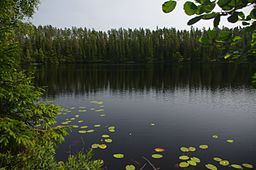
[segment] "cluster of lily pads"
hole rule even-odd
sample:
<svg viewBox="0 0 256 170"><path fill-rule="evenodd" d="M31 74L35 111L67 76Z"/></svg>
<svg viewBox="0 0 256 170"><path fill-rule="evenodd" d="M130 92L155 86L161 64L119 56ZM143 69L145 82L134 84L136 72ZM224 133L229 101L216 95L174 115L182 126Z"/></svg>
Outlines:
<svg viewBox="0 0 256 170"><path fill-rule="evenodd" d="M181 168L195 167L201 164L201 160L194 156L190 155L198 150L203 150L201 151L207 150L210 146L203 144L196 147L194 146L185 147L185 146L180 147L180 151L183 153L179 157L180 162L176 165ZM95 128L99 128L103 125L98 124L93 125L93 128L83 124L84 120L79 119L81 113L85 113L88 109L84 106L80 106L78 110L78 114L73 114L75 115L67 119L63 122L60 123L63 125L69 125L73 128L78 129L78 133L83 134L91 133L95 132ZM239 164L231 163L228 160L217 157L212 158L215 163L208 163L204 164L205 168L212 170L218 170L216 163L224 167L228 167L236 169L252 169L255 167L248 163L244 163L240 165ZM104 150L109 147L107 146L113 142L110 135L111 133L115 133L117 127L110 125L112 126L104 126L110 134L105 134L101 135L100 143L95 143L91 145L91 149L100 149ZM89 110L97 112L104 112L101 114L96 114L101 117L105 116L104 111L104 102L100 101L91 101L90 103L97 106L89 109ZM159 159L163 158L163 152L165 152L165 148L158 147L153 149L154 151L151 156L152 159ZM66 115L69 113L74 113L75 106L68 109L64 109L61 114ZM117 159L121 159L125 158L125 153L114 153L113 158ZM126 165L125 170L134 170L136 169L135 165L131 164L130 165ZM233 139L227 139L226 142L231 144L235 142ZM212 138L219 139L219 135L213 135ZM155 126L155 123L150 123L150 126ZM77 121L77 124L73 125L71 124Z"/></svg>

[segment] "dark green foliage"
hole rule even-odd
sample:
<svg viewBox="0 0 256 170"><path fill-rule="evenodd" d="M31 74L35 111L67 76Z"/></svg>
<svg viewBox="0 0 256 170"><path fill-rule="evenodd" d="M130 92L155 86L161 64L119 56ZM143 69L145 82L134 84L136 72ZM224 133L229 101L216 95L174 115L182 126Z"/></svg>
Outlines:
<svg viewBox="0 0 256 170"><path fill-rule="evenodd" d="M72 29L58 29L51 26L39 26L25 36L19 33L18 38L22 46L22 56L20 60L24 63L98 63L165 63L185 61L198 62L223 61L222 54L230 51L223 49L218 49L217 45L212 43L210 49L205 48L206 44L199 44L198 39L204 35L206 35L209 30L205 30L201 31L193 28L189 31L179 31L173 28L171 29L158 29L153 31L146 29L127 29L111 30L107 32L104 32L73 27ZM246 35L237 28L230 31L234 34L242 36ZM246 39L246 44L251 39ZM246 56L242 61L247 61ZM27 56L29 50L30 57ZM222 32L221 30L216 32Z"/></svg>
<svg viewBox="0 0 256 170"><path fill-rule="evenodd" d="M166 2L162 5L162 10L166 13L168 13L174 10L176 6L176 1L170 0Z"/></svg>
<svg viewBox="0 0 256 170"><path fill-rule="evenodd" d="M27 17L31 17L38 3L38 0L21 0L17 1L11 0L1 0L0 3L0 168L3 169L25 170L52 169L57 169L58 165L55 160L55 149L56 145L64 140L64 136L67 135L67 128L60 126L54 126L56 116L59 112L60 108L54 105L40 102L43 90L36 88L33 84L33 79L25 74L19 67L20 50L19 45L16 39L16 30L25 30L24 25L21 21L25 20ZM26 59L32 62L32 47L26 50ZM43 52L39 48L38 57L41 58L44 56ZM93 164L87 159L89 167ZM97 162L97 169L101 169ZM83 164L77 162L78 166Z"/></svg>

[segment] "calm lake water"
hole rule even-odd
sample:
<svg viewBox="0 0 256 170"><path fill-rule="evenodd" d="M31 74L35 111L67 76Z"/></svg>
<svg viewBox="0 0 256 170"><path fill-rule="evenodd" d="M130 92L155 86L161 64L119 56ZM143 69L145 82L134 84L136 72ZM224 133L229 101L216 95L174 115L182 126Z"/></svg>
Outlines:
<svg viewBox="0 0 256 170"><path fill-rule="evenodd" d="M195 156L202 160L195 169L203 170L206 163L212 163L220 169L231 169L218 164L212 157L219 157L235 164L249 163L255 166L256 162L256 90L251 87L251 75L256 71L255 67L245 64L241 65L223 64L202 65L176 64L178 65L154 66L156 65L122 66L96 65L65 65L42 67L38 67L36 73L36 84L40 86L48 86L45 99L51 100L67 109L64 114L58 116L59 124L71 118L76 118L70 124L79 126L71 131L70 136L66 137L64 143L57 147L57 160L65 160L70 153L74 154L82 149L89 149L93 143L101 144L102 135L107 133L114 142L107 144L107 149L95 149L95 158L103 159L105 163L104 169L113 170L123 170L127 164L134 164L138 170L146 163L145 170L153 169L143 157L147 158L154 166L164 170L178 169L179 155ZM162 159L156 159L150 158L156 147L165 148ZM198 149L194 152L184 153L179 150L183 146L188 147L192 146ZM78 133L80 126L87 126L87 130L92 129L96 132L82 134ZM125 159L116 159L112 156L116 153L124 153ZM206 151L197 147L203 144L210 146ZM115 126L116 131L112 133L108 131L108 126ZM227 143L227 139L233 139L234 143ZM96 105L90 101L100 101ZM218 139L214 139L212 135L218 135ZM93 127L97 124L102 127ZM79 120L85 121L78 124ZM85 112L80 110L88 110Z"/></svg>

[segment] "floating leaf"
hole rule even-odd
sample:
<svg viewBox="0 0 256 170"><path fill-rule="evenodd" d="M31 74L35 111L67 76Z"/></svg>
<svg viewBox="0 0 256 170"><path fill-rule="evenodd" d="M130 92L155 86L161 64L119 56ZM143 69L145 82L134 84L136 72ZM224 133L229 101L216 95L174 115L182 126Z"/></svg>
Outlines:
<svg viewBox="0 0 256 170"><path fill-rule="evenodd" d="M105 110L103 109L97 109L99 110L95 110L95 112L103 112Z"/></svg>
<svg viewBox="0 0 256 170"><path fill-rule="evenodd" d="M189 149L185 147L181 147L180 150L183 152L189 152Z"/></svg>
<svg viewBox="0 0 256 170"><path fill-rule="evenodd" d="M115 131L115 129L109 129L109 132L114 133Z"/></svg>
<svg viewBox="0 0 256 170"><path fill-rule="evenodd" d="M79 110L79 112L82 112L80 113L85 112L88 110Z"/></svg>
<svg viewBox="0 0 256 170"><path fill-rule="evenodd" d="M135 166L133 165L126 165L125 169L128 170L135 170Z"/></svg>
<svg viewBox="0 0 256 170"><path fill-rule="evenodd" d="M78 123L83 123L85 121L83 120L79 120Z"/></svg>
<svg viewBox="0 0 256 170"><path fill-rule="evenodd" d="M112 139L105 139L104 141L107 143L112 143Z"/></svg>
<svg viewBox="0 0 256 170"><path fill-rule="evenodd" d="M191 160L197 163L200 163L201 162L199 158L196 157L192 157Z"/></svg>
<svg viewBox="0 0 256 170"><path fill-rule="evenodd" d="M70 123L67 121L65 122L60 123L63 125L68 125Z"/></svg>
<svg viewBox="0 0 256 170"><path fill-rule="evenodd" d="M110 136L105 134L101 136L104 138L109 138Z"/></svg>
<svg viewBox="0 0 256 170"><path fill-rule="evenodd" d="M100 144L99 147L101 149L106 149L107 147L107 145L105 144Z"/></svg>
<svg viewBox="0 0 256 170"><path fill-rule="evenodd" d="M193 166L197 166L197 163L191 160L186 162L188 163L188 164Z"/></svg>
<svg viewBox="0 0 256 170"><path fill-rule="evenodd" d="M108 129L115 129L115 126L109 126Z"/></svg>
<svg viewBox="0 0 256 170"><path fill-rule="evenodd" d="M107 116L105 114L101 114L98 116L102 117Z"/></svg>
<svg viewBox="0 0 256 170"><path fill-rule="evenodd" d="M72 109L72 110L76 108L74 107L69 108Z"/></svg>
<svg viewBox="0 0 256 170"><path fill-rule="evenodd" d="M92 111L96 109L94 108L89 109L92 110Z"/></svg>
<svg viewBox="0 0 256 170"><path fill-rule="evenodd" d="M159 159L163 157L163 155L159 154L152 154L152 156L151 154L152 158L157 159Z"/></svg>
<svg viewBox="0 0 256 170"><path fill-rule="evenodd" d="M87 107L83 106L78 107L81 109L85 109Z"/></svg>
<svg viewBox="0 0 256 170"><path fill-rule="evenodd" d="M230 166L236 169L243 169L241 165L235 164L233 164Z"/></svg>
<svg viewBox="0 0 256 170"><path fill-rule="evenodd" d="M184 168L188 167L190 165L186 162L180 162L179 165L179 167Z"/></svg>
<svg viewBox="0 0 256 170"><path fill-rule="evenodd" d="M80 130L77 132L82 134L86 133L86 130Z"/></svg>
<svg viewBox="0 0 256 170"><path fill-rule="evenodd" d="M92 143L91 148L95 149L99 147L99 144L93 144Z"/></svg>
<svg viewBox="0 0 256 170"><path fill-rule="evenodd" d="M79 118L80 115L75 115L76 118Z"/></svg>
<svg viewBox="0 0 256 170"><path fill-rule="evenodd" d="M229 143L233 143L235 141L230 139L226 141Z"/></svg>
<svg viewBox="0 0 256 170"><path fill-rule="evenodd" d="M218 139L218 136L216 135L211 136L215 139Z"/></svg>
<svg viewBox="0 0 256 170"><path fill-rule="evenodd" d="M181 160L189 160L189 157L185 155L183 155L178 158Z"/></svg>
<svg viewBox="0 0 256 170"><path fill-rule="evenodd" d="M82 126L79 128L84 129L88 128L88 126Z"/></svg>
<svg viewBox="0 0 256 170"><path fill-rule="evenodd" d="M196 151L196 148L194 147L189 147L189 149L188 147L189 151L194 152Z"/></svg>
<svg viewBox="0 0 256 170"><path fill-rule="evenodd" d="M229 161L225 160L223 160L218 163L223 166L228 166L229 165Z"/></svg>
<svg viewBox="0 0 256 170"><path fill-rule="evenodd" d="M96 130L91 129L86 131L88 133L92 133Z"/></svg>
<svg viewBox="0 0 256 170"><path fill-rule="evenodd" d="M76 119L74 118L69 119L73 121Z"/></svg>
<svg viewBox="0 0 256 170"><path fill-rule="evenodd" d="M96 125L93 126L95 127L101 127L101 125L100 124L96 124Z"/></svg>
<svg viewBox="0 0 256 170"><path fill-rule="evenodd" d="M119 159L120 159L124 158L124 154L114 154L113 157Z"/></svg>
<svg viewBox="0 0 256 170"><path fill-rule="evenodd" d="M217 167L214 165L210 164L206 164L205 167L210 170L217 170Z"/></svg>
<svg viewBox="0 0 256 170"><path fill-rule="evenodd" d="M162 148L157 147L159 148L155 148L154 151L157 152L164 152L166 150Z"/></svg>
<svg viewBox="0 0 256 170"><path fill-rule="evenodd" d="M242 166L246 167L244 168L252 169L253 167L253 165L246 163L242 164Z"/></svg>
<svg viewBox="0 0 256 170"><path fill-rule="evenodd" d="M214 157L213 160L218 162L222 161L222 159L218 157Z"/></svg>
<svg viewBox="0 0 256 170"><path fill-rule="evenodd" d="M77 125L72 125L73 128L79 128L79 126Z"/></svg>
<svg viewBox="0 0 256 170"><path fill-rule="evenodd" d="M199 148L204 150L207 149L208 149L208 145L200 145Z"/></svg>

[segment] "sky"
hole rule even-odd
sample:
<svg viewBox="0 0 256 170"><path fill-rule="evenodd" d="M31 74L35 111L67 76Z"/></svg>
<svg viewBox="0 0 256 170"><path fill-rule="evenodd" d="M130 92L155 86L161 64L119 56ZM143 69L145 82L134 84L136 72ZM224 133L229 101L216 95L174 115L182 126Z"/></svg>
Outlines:
<svg viewBox="0 0 256 170"><path fill-rule="evenodd" d="M161 8L165 0L41 0L41 3L31 22L36 25L51 25L55 27L63 28L67 27L71 28L73 26L91 28L104 31L115 28L115 29L122 28L143 28L156 29L156 27L163 28L163 27L170 28L172 27L178 29L190 29L190 26L187 26L187 22L191 17L185 15L183 9L183 1L178 1L176 9L171 13L167 14L163 13ZM201 21L192 26L199 28L207 27L212 27L212 21ZM227 22L222 22L222 25L228 26Z"/></svg>

